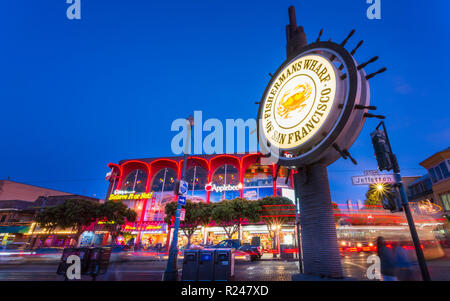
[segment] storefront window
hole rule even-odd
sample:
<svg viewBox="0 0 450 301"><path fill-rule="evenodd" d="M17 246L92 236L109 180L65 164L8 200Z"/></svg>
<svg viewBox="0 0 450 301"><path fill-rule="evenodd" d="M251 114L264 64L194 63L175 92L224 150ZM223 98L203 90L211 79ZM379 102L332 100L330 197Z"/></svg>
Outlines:
<svg viewBox="0 0 450 301"><path fill-rule="evenodd" d="M441 194L440 197L445 211L449 211L450 209L450 191L449 193Z"/></svg>
<svg viewBox="0 0 450 301"><path fill-rule="evenodd" d="M188 182L189 186L187 198L195 202L206 202L206 192L205 187L208 183L207 182L207 177L208 173L206 169L201 166L194 166L187 170L186 177L186 181Z"/></svg>
<svg viewBox="0 0 450 301"><path fill-rule="evenodd" d="M253 164L245 171L243 185L244 183L243 197L249 200L256 200L261 198L267 196L273 195L273 183L272 170L269 166L256 164Z"/></svg>
<svg viewBox="0 0 450 301"><path fill-rule="evenodd" d="M277 187L281 187L285 188L289 187L290 182L290 178L286 184L286 177L288 177L288 169L284 167L281 167L278 173L277 183Z"/></svg>
<svg viewBox="0 0 450 301"><path fill-rule="evenodd" d="M240 189L238 188L239 182L239 172L237 168L232 165L226 164L217 168L213 174L211 184L217 186L216 190L212 190L210 196L210 202L218 202L225 199L232 199L236 198L240 196ZM228 186L228 185L232 186L231 189L221 191L217 191L222 187Z"/></svg>
<svg viewBox="0 0 450 301"><path fill-rule="evenodd" d="M144 170L138 169L131 171L127 176L122 184L121 190L131 192L145 192L145 187L147 180L147 174Z"/></svg>
<svg viewBox="0 0 450 301"><path fill-rule="evenodd" d="M177 174L176 171L170 168L164 168L157 172L153 179L153 181L151 187L151 191L157 192L166 191L173 191L174 189L177 178Z"/></svg>
<svg viewBox="0 0 450 301"><path fill-rule="evenodd" d="M248 168L245 172L244 177L244 187L273 187L273 182L272 171L269 166L254 164Z"/></svg>
<svg viewBox="0 0 450 301"><path fill-rule="evenodd" d="M166 204L175 200L174 190L177 178L177 174L175 170L171 168L163 168L154 175L151 187L151 191L153 192L153 196L146 210L145 221L162 221L165 216L164 209Z"/></svg>

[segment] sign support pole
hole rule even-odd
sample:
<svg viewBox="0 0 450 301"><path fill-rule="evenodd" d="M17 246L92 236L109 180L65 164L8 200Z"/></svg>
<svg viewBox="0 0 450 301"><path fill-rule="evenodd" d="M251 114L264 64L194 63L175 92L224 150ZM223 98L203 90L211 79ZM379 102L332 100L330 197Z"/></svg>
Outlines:
<svg viewBox="0 0 450 301"><path fill-rule="evenodd" d="M177 205L172 242L170 247L168 260L166 269L163 275L163 281L177 281L178 276L177 265L177 260L178 250L177 245L180 220L181 205L179 201L178 201ZM188 119L186 119L187 125L187 136L184 153L183 166L182 171L181 180L185 181L186 173L187 163L190 146L191 134L191 129L193 122L191 117Z"/></svg>
<svg viewBox="0 0 450 301"><path fill-rule="evenodd" d="M330 192L326 165L319 163L314 163L303 170L294 174L294 179L296 195L299 199L301 217L300 221L301 225L301 241L304 262L303 267L304 273L333 278L343 278L343 273L340 255L337 243L337 239L336 226L334 218Z"/></svg>

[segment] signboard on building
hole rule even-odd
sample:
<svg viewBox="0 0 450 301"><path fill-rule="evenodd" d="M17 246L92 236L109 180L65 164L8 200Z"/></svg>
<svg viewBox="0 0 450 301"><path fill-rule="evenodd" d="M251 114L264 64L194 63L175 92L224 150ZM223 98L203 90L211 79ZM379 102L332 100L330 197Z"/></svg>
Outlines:
<svg viewBox="0 0 450 301"><path fill-rule="evenodd" d="M141 193L137 194L133 192L133 193L124 194L120 193L119 192L118 194L116 190L115 194L111 194L108 199L109 200L133 200L150 199L152 198L153 192L147 193Z"/></svg>
<svg viewBox="0 0 450 301"><path fill-rule="evenodd" d="M227 191L234 191L242 189L243 187L242 183L240 183L237 185L230 185L230 184L218 186L218 185L210 183L209 182L206 186L205 184L205 190L208 191L222 192Z"/></svg>

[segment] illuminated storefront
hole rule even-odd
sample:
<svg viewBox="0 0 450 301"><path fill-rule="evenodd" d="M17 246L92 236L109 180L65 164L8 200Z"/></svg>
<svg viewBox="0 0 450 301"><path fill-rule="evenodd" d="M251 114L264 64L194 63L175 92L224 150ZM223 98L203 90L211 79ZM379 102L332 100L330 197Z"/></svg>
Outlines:
<svg viewBox="0 0 450 301"><path fill-rule="evenodd" d="M121 201L138 213L137 222L123 226L124 240L145 245L159 243L166 244L168 237L168 227L164 221L164 207L168 202L176 201L176 197L173 193L176 181L181 178L183 156L177 157L124 160L117 164L113 163L107 164L111 170L107 175L108 184L107 200ZM250 200L256 200L266 196L279 195L292 192L292 177L285 181L288 173L286 168L280 168L276 178L276 165L260 165L261 154L257 153L232 155L225 154L217 155L197 155L189 157L186 174L186 180L189 184L188 199L197 202L215 203L225 199L230 199L241 197ZM153 229L147 229L150 224Z"/></svg>

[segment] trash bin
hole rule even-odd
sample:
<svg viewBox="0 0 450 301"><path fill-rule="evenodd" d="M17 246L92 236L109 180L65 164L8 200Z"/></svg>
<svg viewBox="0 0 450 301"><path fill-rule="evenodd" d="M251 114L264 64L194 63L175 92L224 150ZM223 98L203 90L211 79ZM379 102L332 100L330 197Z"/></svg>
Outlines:
<svg viewBox="0 0 450 301"><path fill-rule="evenodd" d="M64 276L66 278L67 269L73 263L67 263L67 260L69 256L74 255L78 256L80 259L81 271L80 271L82 275L86 274L88 266L88 262L90 250L89 248L66 248L63 252L60 263L59 264L57 270L57 274L60 275Z"/></svg>
<svg viewBox="0 0 450 301"><path fill-rule="evenodd" d="M234 249L215 249L214 268L214 281L229 281L234 279L235 261L235 256Z"/></svg>
<svg viewBox="0 0 450 301"><path fill-rule="evenodd" d="M204 250L200 250L199 254L198 271L198 281L212 281L214 276L214 256L215 250L213 249L202 249Z"/></svg>
<svg viewBox="0 0 450 301"><path fill-rule="evenodd" d="M105 274L108 268L112 250L113 249L105 247L107 248L93 248L90 250L89 257L87 272L86 274L91 275L94 279L99 275Z"/></svg>
<svg viewBox="0 0 450 301"><path fill-rule="evenodd" d="M108 268L110 258L112 250L111 248L68 248L64 250L61 259L57 269L57 275L63 275L67 280L67 271L68 267L72 265L72 263L67 263L68 256L75 255L80 258L80 263L81 275L88 275L92 276L94 281L97 275L105 274Z"/></svg>
<svg viewBox="0 0 450 301"><path fill-rule="evenodd" d="M285 259L293 259L294 257L294 253L293 251L295 247L293 246L295 245L285 244L280 244L280 258Z"/></svg>
<svg viewBox="0 0 450 301"><path fill-rule="evenodd" d="M198 279L198 272L199 254L199 250L186 250L185 249L184 254L182 273L182 281L197 281Z"/></svg>
<svg viewBox="0 0 450 301"><path fill-rule="evenodd" d="M112 252L112 248L110 247L104 247L103 249L102 247L102 252L100 256L100 261L99 274L101 275L106 273L108 269L111 256Z"/></svg>

